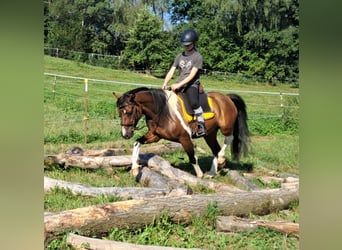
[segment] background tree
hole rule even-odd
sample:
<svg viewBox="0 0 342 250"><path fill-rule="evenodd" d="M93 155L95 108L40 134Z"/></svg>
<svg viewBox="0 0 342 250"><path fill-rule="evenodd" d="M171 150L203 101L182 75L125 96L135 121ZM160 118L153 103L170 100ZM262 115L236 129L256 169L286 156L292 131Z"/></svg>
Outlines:
<svg viewBox="0 0 342 250"><path fill-rule="evenodd" d="M147 7L144 7L138 15L136 20L131 30L130 29L130 34L126 44L123 62L128 64L134 69L143 69L149 72L152 68L157 69L162 65L164 65L165 59L169 57L170 50L166 47L166 43L162 42L167 38L165 34L162 30L163 26L161 20L150 12Z"/></svg>
<svg viewBox="0 0 342 250"><path fill-rule="evenodd" d="M185 29L191 27L196 29L200 36L198 47L204 59L204 68L210 71L221 71L235 73L240 73L246 76L250 76L259 81L267 81L271 84L282 82L297 82L299 72L298 68L299 52L299 0L150 0L49 0L45 3L44 10L45 20L44 39L46 47L100 54L119 55L124 54L120 67L138 69L162 69L167 71L175 55L182 49L179 43L179 37ZM102 65L111 66L109 62ZM81 58L84 62L89 58Z"/></svg>

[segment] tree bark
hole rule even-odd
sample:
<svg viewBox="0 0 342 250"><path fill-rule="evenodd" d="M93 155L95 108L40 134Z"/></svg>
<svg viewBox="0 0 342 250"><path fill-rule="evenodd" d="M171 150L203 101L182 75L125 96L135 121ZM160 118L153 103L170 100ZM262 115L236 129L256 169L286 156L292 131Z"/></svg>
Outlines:
<svg viewBox="0 0 342 250"><path fill-rule="evenodd" d="M288 234L295 235L293 236L299 237L299 224L291 222L283 221L279 221L257 220L245 219L234 216L219 216L216 220L216 230L220 232L239 232L252 231L259 227L265 227L276 230L283 233Z"/></svg>
<svg viewBox="0 0 342 250"><path fill-rule="evenodd" d="M133 250L180 250L185 248L166 247L160 246L145 245L141 245L129 243L115 241L105 240L96 239L82 236L71 233L70 233L67 238L67 244L78 250L99 250L97 249L106 250L113 250L111 249L120 250L128 250L126 249ZM186 248L189 250L201 250L198 248Z"/></svg>
<svg viewBox="0 0 342 250"><path fill-rule="evenodd" d="M87 186L77 183L73 183L55 179L44 176L44 191L47 192L51 191L52 189L56 187L64 189L69 189L74 194L79 194L89 196L111 195L113 196L122 198L123 200L132 199L139 199L161 197L166 196L185 195L188 193L187 188L175 187L171 188L167 185L153 188L147 187L91 187Z"/></svg>
<svg viewBox="0 0 342 250"><path fill-rule="evenodd" d="M117 202L86 207L54 213L45 214L44 219L44 225L45 245L54 238L59 236L64 232L75 230L80 230L85 235L99 235L103 233L107 233L112 227L123 228L138 228L151 223L166 213L170 214L174 222L190 222L193 216L203 216L207 211L209 205L211 204L217 207L223 215L247 216L251 213L258 215L262 215L288 208L291 203L299 199L299 192L291 190L280 190L247 192L232 195L219 194L201 195L189 195L177 197L158 198L142 200L133 200Z"/></svg>

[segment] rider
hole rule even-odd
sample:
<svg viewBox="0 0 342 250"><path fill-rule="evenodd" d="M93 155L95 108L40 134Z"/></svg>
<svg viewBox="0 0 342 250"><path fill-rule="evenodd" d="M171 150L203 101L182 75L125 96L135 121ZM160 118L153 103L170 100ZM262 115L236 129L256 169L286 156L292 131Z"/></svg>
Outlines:
<svg viewBox="0 0 342 250"><path fill-rule="evenodd" d="M179 69L179 74L178 79L175 83L171 85L171 91L180 91L184 92L197 118L198 129L196 135L201 136L206 134L206 130L204 120L202 107L199 104L199 86L200 70L202 69L203 61L201 54L197 51L195 42L198 40L198 35L196 31L192 29L187 29L182 33L181 38L181 43L184 47L185 51L177 55L174 62L164 80L163 89L167 89L167 84L172 78L176 69Z"/></svg>

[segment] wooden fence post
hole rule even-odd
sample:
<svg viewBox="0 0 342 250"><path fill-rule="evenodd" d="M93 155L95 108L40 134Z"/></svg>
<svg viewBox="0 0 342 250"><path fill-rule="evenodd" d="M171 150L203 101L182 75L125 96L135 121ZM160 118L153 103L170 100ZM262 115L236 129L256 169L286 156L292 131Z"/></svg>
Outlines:
<svg viewBox="0 0 342 250"><path fill-rule="evenodd" d="M282 92L280 90L280 106L282 114L281 115L282 120L285 116L285 107L284 103L283 96Z"/></svg>
<svg viewBox="0 0 342 250"><path fill-rule="evenodd" d="M55 74L53 84L53 91L52 89L53 95L53 100L55 100L56 86L57 81L57 77Z"/></svg>
<svg viewBox="0 0 342 250"><path fill-rule="evenodd" d="M86 78L84 79L85 85L85 107L84 120L84 124L85 128L84 126L85 132L84 130L85 136L85 144L87 144L87 140L88 124L89 117L88 108L88 79Z"/></svg>

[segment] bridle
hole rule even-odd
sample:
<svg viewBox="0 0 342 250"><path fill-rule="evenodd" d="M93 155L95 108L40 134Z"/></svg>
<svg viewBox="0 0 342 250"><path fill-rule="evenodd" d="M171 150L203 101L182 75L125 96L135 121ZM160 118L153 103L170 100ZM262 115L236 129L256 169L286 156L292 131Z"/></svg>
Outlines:
<svg viewBox="0 0 342 250"><path fill-rule="evenodd" d="M129 127L133 127L133 130L138 130L142 129L147 125L144 125L141 127L140 128L136 127L138 121L139 115L137 104L137 103L127 100L119 106L119 110L120 110L124 109L124 111L122 113L126 115L131 118L132 116L132 122L128 123L122 123L121 121L121 126ZM159 121L160 121L161 117L160 115L162 111L160 110L156 117L158 117L156 123L157 125L158 126L153 129L156 130L159 125ZM128 111L123 108L127 107L128 106L132 106L132 112L128 112ZM153 103L154 101L154 96L152 92ZM169 96L167 99L168 99L171 97ZM122 119L121 120L122 122Z"/></svg>
<svg viewBox="0 0 342 250"><path fill-rule="evenodd" d="M143 128L144 126L140 128L136 127L138 115L137 105L134 103L125 103L119 106L119 110L120 110L124 109L124 110L123 113L129 117L132 117L132 122L130 123L122 123L121 121L121 126L129 127L133 127L134 130L139 130ZM128 112L124 108L128 106L132 106L133 107L132 112Z"/></svg>

